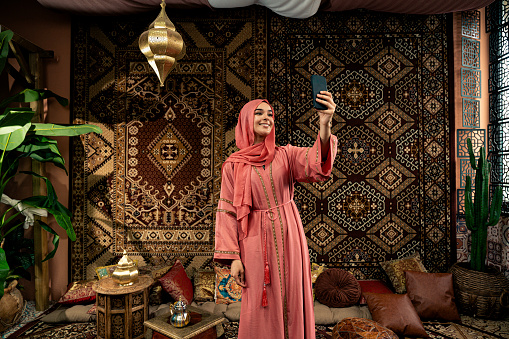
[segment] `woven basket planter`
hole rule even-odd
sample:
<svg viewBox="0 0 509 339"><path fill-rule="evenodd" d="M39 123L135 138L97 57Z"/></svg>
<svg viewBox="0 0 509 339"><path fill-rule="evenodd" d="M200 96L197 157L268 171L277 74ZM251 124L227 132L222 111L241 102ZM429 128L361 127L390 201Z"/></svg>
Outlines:
<svg viewBox="0 0 509 339"><path fill-rule="evenodd" d="M8 287L4 289L4 294L0 301L0 332L2 332L14 325L17 324L21 317L25 304L25 302L19 290L16 288L17 284L17 280L12 280Z"/></svg>
<svg viewBox="0 0 509 339"><path fill-rule="evenodd" d="M479 272L470 269L468 263L455 263L450 270L453 276L453 281L456 304L459 309L461 314L490 319L498 319L508 311L509 303L509 280L501 273L492 268L490 272Z"/></svg>

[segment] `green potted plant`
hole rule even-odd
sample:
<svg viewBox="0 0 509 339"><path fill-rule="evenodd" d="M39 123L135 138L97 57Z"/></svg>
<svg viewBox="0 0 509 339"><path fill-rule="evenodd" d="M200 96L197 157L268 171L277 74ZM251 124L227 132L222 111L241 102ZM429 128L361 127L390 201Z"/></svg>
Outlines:
<svg viewBox="0 0 509 339"><path fill-rule="evenodd" d="M10 236L9 245L0 246L0 306L4 291L10 281L26 274L26 269L33 264L33 246L28 242L23 242L19 235L20 228L26 223L18 217L31 215L28 211L44 211L54 216L57 224L65 230L70 240L74 241L76 237L71 221L71 212L59 202L51 182L45 177L30 171L19 171L18 167L21 159L28 158L44 163L49 162L64 170L67 174L63 158L57 146L57 142L49 137L56 136L75 136L91 132L102 133L101 129L94 125L60 125L31 122L35 112L27 107L20 107L19 103L26 103L54 97L63 106L68 104L67 100L47 90L33 89L25 89L18 93L7 98L0 98L0 194L3 202L9 202L7 210L0 215L0 245ZM17 175L29 175L37 177L45 182L47 195L33 196L20 200L10 199L4 192L6 185ZM14 35L11 31L0 32L0 75L4 70L9 51L8 43ZM44 229L53 235L54 250L46 255L45 260L52 258L58 247L59 236L46 223L39 222ZM18 241L22 249L13 246L13 238ZM5 324L13 319L2 320Z"/></svg>
<svg viewBox="0 0 509 339"><path fill-rule="evenodd" d="M451 268L454 284L457 304L462 312L470 315L488 318L499 318L502 313L502 308L506 307L505 296L509 296L509 283L503 274L490 267L486 266L487 252L487 241L488 227L496 225L500 219L502 202L502 187L496 187L493 194L493 198L490 197L490 182L491 166L486 157L485 149L481 146L479 159L476 163L471 140L467 138L467 143L471 165L475 172L475 193L472 192L471 176L466 176L465 203L465 214L466 224L471 233L470 263L457 263Z"/></svg>

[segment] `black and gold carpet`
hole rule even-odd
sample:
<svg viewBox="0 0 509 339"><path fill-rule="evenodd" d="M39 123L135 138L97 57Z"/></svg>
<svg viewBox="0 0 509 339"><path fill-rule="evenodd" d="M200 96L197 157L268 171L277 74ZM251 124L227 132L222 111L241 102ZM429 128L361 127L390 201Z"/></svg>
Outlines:
<svg viewBox="0 0 509 339"><path fill-rule="evenodd" d="M73 141L72 196L73 225L78 238L72 245L72 280L93 279L96 267L116 263L124 249L141 264L158 264L178 255L186 268L209 266L214 246L214 214L220 187L220 169L225 158L235 150L234 130L238 112L247 100L267 96L275 108L278 143L308 146L316 139L318 124L311 103L310 74L324 74L338 105L333 130L339 140L339 148L331 179L323 183L297 185L295 196L304 224L312 261L348 269L359 279L383 279L378 263L418 251L428 271L445 272L452 261L451 178L450 83L448 17L444 15L406 15L370 12L362 10L319 14L304 20L281 17L257 6L242 9L218 11L172 11L172 20L188 46L186 56L178 62L162 88L138 47L138 38L156 16L152 13L131 18L73 20L73 86L72 103L73 121L97 124L103 129L102 135L90 134Z"/></svg>

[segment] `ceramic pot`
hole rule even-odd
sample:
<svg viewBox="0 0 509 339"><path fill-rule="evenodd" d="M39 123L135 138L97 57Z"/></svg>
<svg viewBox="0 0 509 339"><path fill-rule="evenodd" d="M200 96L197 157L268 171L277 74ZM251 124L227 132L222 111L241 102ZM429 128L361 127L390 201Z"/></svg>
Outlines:
<svg viewBox="0 0 509 339"><path fill-rule="evenodd" d="M24 301L20 291L16 288L17 284L17 280L12 280L8 287L4 289L4 294L0 301L0 332L2 332L19 322L22 313L24 308Z"/></svg>

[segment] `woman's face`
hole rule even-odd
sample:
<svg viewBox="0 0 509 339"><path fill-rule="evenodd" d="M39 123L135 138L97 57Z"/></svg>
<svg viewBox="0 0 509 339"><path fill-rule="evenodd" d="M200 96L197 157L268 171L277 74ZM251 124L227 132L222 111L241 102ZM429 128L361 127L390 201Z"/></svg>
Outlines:
<svg viewBox="0 0 509 339"><path fill-rule="evenodd" d="M254 133L255 137L254 144L257 144L264 141L264 140L270 133L274 125L273 113L271 108L266 102L262 102L255 110L254 115Z"/></svg>

